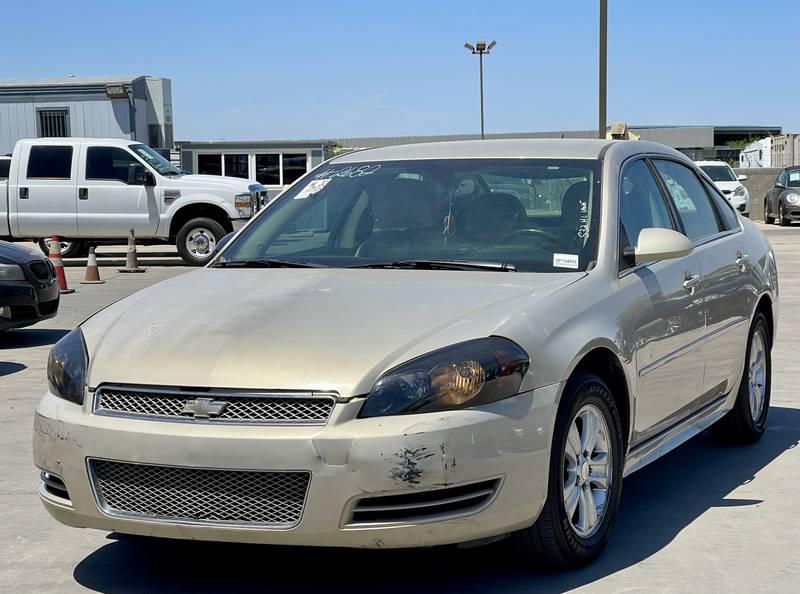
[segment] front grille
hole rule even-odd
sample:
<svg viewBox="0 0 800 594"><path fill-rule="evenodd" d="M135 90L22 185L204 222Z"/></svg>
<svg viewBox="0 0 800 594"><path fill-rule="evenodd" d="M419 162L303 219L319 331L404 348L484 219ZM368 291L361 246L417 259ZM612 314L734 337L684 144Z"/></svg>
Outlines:
<svg viewBox="0 0 800 594"><path fill-rule="evenodd" d="M29 268L33 274L38 280L43 281L47 281L51 279L50 269L44 261L37 261L29 263Z"/></svg>
<svg viewBox="0 0 800 594"><path fill-rule="evenodd" d="M193 523L254 526L284 529L296 526L301 519L311 475L308 471L252 471L208 469L128 463L97 459L89 459L89 466L99 507L106 515L160 521L189 522Z"/></svg>
<svg viewBox="0 0 800 594"><path fill-rule="evenodd" d="M326 424L336 403L334 396L309 394L299 395L182 391L169 391L107 387L101 387L96 398L95 412L102 414L111 414L156 419L193 421L197 417L204 421L261 424L304 425L321 425ZM205 417L193 416L190 410L196 407L198 400L213 403L213 410L223 409L220 413Z"/></svg>
<svg viewBox="0 0 800 594"><path fill-rule="evenodd" d="M358 500L352 512L350 524L405 522L419 520L434 516L461 514L477 511L491 501L499 485L499 480L489 480L460 486L396 495L369 497Z"/></svg>

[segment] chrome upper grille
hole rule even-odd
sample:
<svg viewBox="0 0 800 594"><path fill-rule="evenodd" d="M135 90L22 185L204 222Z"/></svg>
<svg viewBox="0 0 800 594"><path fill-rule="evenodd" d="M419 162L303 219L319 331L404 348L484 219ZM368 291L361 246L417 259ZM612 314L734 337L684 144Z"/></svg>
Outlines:
<svg viewBox="0 0 800 594"><path fill-rule="evenodd" d="M207 469L128 463L97 459L89 459L89 466L98 506L106 515L150 520L267 527L285 529L296 526L301 519L311 475L308 471L251 471Z"/></svg>
<svg viewBox="0 0 800 594"><path fill-rule="evenodd" d="M190 392L186 391L108 387L100 387L95 398L95 413L168 420L194 420L193 415L184 413L185 408L198 398L211 399L215 403L226 403L222 414L201 420L212 422L300 425L321 425L327 423L336 402L334 396L309 393L301 395L237 393L233 392Z"/></svg>

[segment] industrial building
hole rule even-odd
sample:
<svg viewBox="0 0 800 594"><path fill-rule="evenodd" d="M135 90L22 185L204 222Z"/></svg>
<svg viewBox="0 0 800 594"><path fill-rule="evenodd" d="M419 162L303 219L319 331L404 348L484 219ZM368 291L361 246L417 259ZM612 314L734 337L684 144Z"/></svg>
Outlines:
<svg viewBox="0 0 800 594"><path fill-rule="evenodd" d="M24 138L47 137L88 137L129 139L147 144L154 148L171 148L173 144L173 121L171 83L170 79L142 75L136 76L84 77L71 76L34 80L12 80L0 82L0 155L11 152L17 140Z"/></svg>

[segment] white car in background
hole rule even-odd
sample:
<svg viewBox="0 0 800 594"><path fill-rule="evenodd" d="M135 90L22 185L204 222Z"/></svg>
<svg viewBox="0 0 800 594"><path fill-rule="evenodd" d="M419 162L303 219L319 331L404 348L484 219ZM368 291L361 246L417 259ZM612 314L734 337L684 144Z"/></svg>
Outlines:
<svg viewBox="0 0 800 594"><path fill-rule="evenodd" d="M727 163L722 161L697 161L696 165L707 174L714 184L724 195L739 213L745 216L749 216L749 192L741 182L746 180L748 176L742 175L737 175Z"/></svg>

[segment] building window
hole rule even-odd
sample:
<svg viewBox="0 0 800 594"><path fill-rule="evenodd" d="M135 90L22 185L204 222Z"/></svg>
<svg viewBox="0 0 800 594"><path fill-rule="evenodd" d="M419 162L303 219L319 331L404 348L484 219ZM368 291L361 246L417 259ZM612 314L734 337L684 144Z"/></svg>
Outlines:
<svg viewBox="0 0 800 594"><path fill-rule="evenodd" d="M280 172L280 154L255 154L256 180L263 185L281 185Z"/></svg>
<svg viewBox="0 0 800 594"><path fill-rule="evenodd" d="M31 146L26 174L28 179L42 178L47 179L71 179L71 173L73 150L71 146L53 146L46 145L42 146Z"/></svg>
<svg viewBox="0 0 800 594"><path fill-rule="evenodd" d="M282 165L283 176L282 185L289 185L304 175L307 171L307 154L284 154L283 157L283 167Z"/></svg>
<svg viewBox="0 0 800 594"><path fill-rule="evenodd" d="M70 137L69 126L69 108L59 108L57 109L42 109L38 110L38 137Z"/></svg>
<svg viewBox="0 0 800 594"><path fill-rule="evenodd" d="M197 161L198 165L197 172L199 174L215 175L222 176L222 163L221 154L197 154Z"/></svg>
<svg viewBox="0 0 800 594"><path fill-rule="evenodd" d="M246 154L224 154L224 167L225 175L235 177L247 179L249 176L249 156Z"/></svg>

